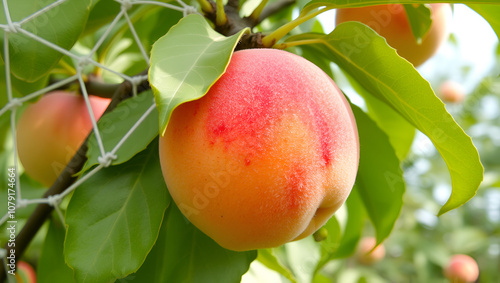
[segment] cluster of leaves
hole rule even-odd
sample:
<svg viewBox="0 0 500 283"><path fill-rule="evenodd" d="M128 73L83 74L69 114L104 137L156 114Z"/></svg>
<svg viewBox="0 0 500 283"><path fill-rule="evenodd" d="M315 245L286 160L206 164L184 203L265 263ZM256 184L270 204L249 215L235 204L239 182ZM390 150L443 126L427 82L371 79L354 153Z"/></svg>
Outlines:
<svg viewBox="0 0 500 283"><path fill-rule="evenodd" d="M44 235L35 240L27 254L38 258L37 270L40 282L111 282L118 280L145 282L237 282L255 259L295 283L325 279L321 272L327 263L353 254L358 240L364 232L364 223L369 220L379 243L389 236L402 210L405 184L400 164L406 158L417 130L429 137L445 162L450 173L453 187L450 198L439 211L439 215L458 207L473 197L483 178L483 171L476 148L436 96L431 86L410 63L403 59L374 31L359 23L344 23L326 35L314 16L320 11L334 8L393 3L389 1L343 0L317 0L285 7L282 11L271 16L254 29L275 38L279 44L317 64L328 74L333 74L331 63L335 63L349 80L348 84L362 96L366 107L352 105L358 126L361 148L358 178L344 210L325 225L329 237L317 244L311 238L275 249L244 252L234 252L223 249L187 221L170 199L161 173L157 151L157 135L165 129L172 110L180 104L201 97L223 73L235 49L242 38L252 34L248 27L228 36L214 32L214 25L198 14L184 16L180 12L154 5L134 5L126 12L138 35L142 48L137 45L135 36L124 19L115 22L115 16L123 11L119 3L111 0L92 1L69 0L21 25L35 35L75 54L87 54L100 44L91 59L117 72L132 76L149 67L149 78L152 89L123 102L112 112L102 117L98 124L106 150L112 150L146 110L148 115L132 136L123 143L112 166L101 170L81 185L63 206L65 213L65 228L56 217L43 228ZM66 55L22 34L8 33L9 54L2 54L10 63L14 97L22 97L41 89L55 78L60 79L76 74L78 62ZM53 2L32 0L30 5L16 1L8 1L11 18L17 22ZM495 0L471 1L470 6L488 20L500 36L500 26L496 20L500 13ZM5 127L1 127L2 147L0 167L11 164L11 137ZM84 68L84 76L98 75L107 83L121 82L120 77L95 66ZM101 152L91 136L87 161L81 175L96 165ZM25 196L36 198L42 194L31 180L23 175L21 179ZM411 20L417 37L424 32L430 18L416 14ZM7 105L6 85L0 84L0 106ZM28 217L33 211L32 206L19 210L18 218ZM293 32L289 26L311 18L315 23L306 22ZM439 1L398 1L407 4L419 4ZM292 19L292 12L300 6L301 10L298 19ZM148 52L150 67L142 56L141 48ZM10 116L2 115L0 124L8 125ZM7 24L4 10L0 14L0 23ZM280 37L284 30L292 32L290 36ZM7 33L0 33L1 39L5 41ZM156 108L149 112L155 98ZM0 76L6 75L2 67Z"/></svg>

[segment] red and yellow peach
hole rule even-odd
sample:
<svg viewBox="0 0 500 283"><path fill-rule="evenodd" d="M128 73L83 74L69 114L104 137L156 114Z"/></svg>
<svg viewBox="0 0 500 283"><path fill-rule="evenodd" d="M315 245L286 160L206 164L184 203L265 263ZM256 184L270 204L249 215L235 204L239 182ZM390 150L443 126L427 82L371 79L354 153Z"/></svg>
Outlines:
<svg viewBox="0 0 500 283"><path fill-rule="evenodd" d="M356 124L348 102L330 77L315 65L301 57L285 51L269 49L252 49L235 52L225 72L203 98L179 105L173 112L165 133L160 139L159 151L163 174L170 193L178 207L191 222L223 247L238 251L275 247L310 235L322 226L345 201L353 186L357 171L359 155L359 145Z"/></svg>

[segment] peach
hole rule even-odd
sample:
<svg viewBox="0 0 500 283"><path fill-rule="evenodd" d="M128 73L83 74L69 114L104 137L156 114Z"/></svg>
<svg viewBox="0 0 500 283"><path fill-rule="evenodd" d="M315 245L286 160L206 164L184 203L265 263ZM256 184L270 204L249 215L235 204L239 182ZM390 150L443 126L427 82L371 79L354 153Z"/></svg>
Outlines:
<svg viewBox="0 0 500 283"><path fill-rule="evenodd" d="M459 83L454 81L449 80L444 82L440 85L439 91L438 93L443 102L450 103L459 103L464 101L466 95L466 91L463 86Z"/></svg>
<svg viewBox="0 0 500 283"><path fill-rule="evenodd" d="M429 4L431 11L432 23L429 30L419 43L414 36L403 5L399 4L369 6L357 8L350 8L338 9L336 13L336 25L349 21L358 21L365 24L374 30L386 39L388 44L397 50L398 54L409 61L415 66L419 66L433 56L443 42L448 38L449 32L449 22L451 18L451 6L448 4Z"/></svg>
<svg viewBox="0 0 500 283"><path fill-rule="evenodd" d="M473 282L477 280L479 276L479 269L477 264L475 260L471 257L467 255L461 254L453 255L449 261L449 262L444 271L445 276L453 283L460 283Z"/></svg>
<svg viewBox="0 0 500 283"><path fill-rule="evenodd" d="M24 261L20 261L18 262L17 263L17 269L15 275L16 279L18 283L36 283L37 281L36 277L36 273L32 266L28 263Z"/></svg>
<svg viewBox="0 0 500 283"><path fill-rule="evenodd" d="M373 237L365 237L360 241L357 253L357 261L365 265L370 265L375 263L381 260L385 257L385 247L381 244L375 247L376 243L376 239Z"/></svg>
<svg viewBox="0 0 500 283"><path fill-rule="evenodd" d="M225 248L238 251L275 247L310 235L320 228L345 201L353 186L357 171L359 156L359 146L356 123L348 102L330 77L314 64L301 57L285 51L270 49L250 49L234 53L226 71L202 99L185 103L177 107L173 112L165 133L160 139L159 151L162 171L171 196L184 215L198 228Z"/></svg>
<svg viewBox="0 0 500 283"><path fill-rule="evenodd" d="M20 160L27 174L34 179L46 186L51 186L76 152L92 129L91 119L83 96L65 91L54 91L45 95L35 103L27 107L21 116L17 124L17 147ZM96 120L102 115L111 99L89 96L89 100L92 107L93 114Z"/></svg>

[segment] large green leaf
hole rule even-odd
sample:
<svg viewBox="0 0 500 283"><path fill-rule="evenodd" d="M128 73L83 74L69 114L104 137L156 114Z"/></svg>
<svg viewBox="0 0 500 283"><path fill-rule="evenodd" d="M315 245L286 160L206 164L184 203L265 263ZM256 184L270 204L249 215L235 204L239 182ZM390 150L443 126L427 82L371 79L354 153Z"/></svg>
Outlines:
<svg viewBox="0 0 500 283"><path fill-rule="evenodd" d="M360 157L358 173L356 181L356 185L368 215L375 227L377 238L379 242L388 237L400 213L403 203L403 196L405 188L402 172L398 159L386 135L366 113L356 106L352 105L353 112L355 116L358 128L360 147Z"/></svg>
<svg viewBox="0 0 500 283"><path fill-rule="evenodd" d="M138 272L124 279L127 282L152 282L201 283L240 282L242 276L248 269L251 263L257 256L257 251L241 252L236 252L224 249L190 223L180 212L176 205L172 204L166 213L158 239L143 265Z"/></svg>
<svg viewBox="0 0 500 283"><path fill-rule="evenodd" d="M104 148L108 152L114 149L121 141L124 136L139 120L148 110L151 110L142 122L122 144L116 152L117 159L113 160L114 165L123 163L127 161L137 153L145 149L150 142L158 135L158 114L157 110L154 106L153 96L151 91L146 91L137 96L126 100L121 103L111 112L103 116L98 122L98 126ZM93 132L89 140L89 148L87 154L88 159L82 171L83 172L87 170L94 165L98 164L98 158L102 155Z"/></svg>
<svg viewBox="0 0 500 283"><path fill-rule="evenodd" d="M414 68L410 63L398 56L395 50L387 45L386 41L365 25L356 22L341 23L330 35L314 34L305 34L289 38L290 41L307 39L316 43L331 60L338 64L341 68L378 99L392 108L419 130L430 138L446 163L450 172L453 186L452 193L448 201L441 209L439 214L444 213L465 203L474 196L483 178L483 168L479 159L479 155L470 138L460 127L446 110L444 105L440 99L436 97L430 85Z"/></svg>
<svg viewBox="0 0 500 283"><path fill-rule="evenodd" d="M21 80L14 76L10 76L12 85L12 93L14 97L22 97L39 90L46 86L48 81L49 76L47 75L36 81L28 83L28 82ZM4 106L8 99L6 85L5 66L2 61L0 64L0 109Z"/></svg>
<svg viewBox="0 0 500 283"><path fill-rule="evenodd" d="M170 200L160 167L157 142L153 142L147 149L137 155L128 162L121 165L109 167L101 170L84 183L76 190L69 203L66 216L67 232L64 248L66 261L75 271L75 277L78 282L107 282L124 277L138 270L157 239L165 210L169 204Z"/></svg>
<svg viewBox="0 0 500 283"><path fill-rule="evenodd" d="M199 15L193 14L184 18L176 25L171 28L167 34L159 39L153 46L151 54L151 66L149 72L149 80L155 95L156 102L160 115L160 132L164 132L172 112L179 104L198 99L204 95L212 85L224 72L232 55L232 51L241 37L249 29L245 29L230 37L225 37L214 31L204 18Z"/></svg>
<svg viewBox="0 0 500 283"><path fill-rule="evenodd" d="M52 8L21 24L21 28L62 48L68 50L74 45L85 26L92 0L69 0ZM11 71L15 76L22 80L29 82L33 82L39 80L47 74L57 63L62 58L63 54L56 50L19 32L8 34ZM16 0L7 1L10 16L12 21L17 22L38 11L56 1L49 1L27 0L20 1ZM0 24L6 24L7 22L3 5L0 5ZM0 33L0 40L3 42L5 38L5 32Z"/></svg>
<svg viewBox="0 0 500 283"><path fill-rule="evenodd" d="M347 73L346 75L351 85L355 90L359 94L364 98L368 112L368 114L388 136L392 146L394 149L400 161L404 160L409 152L413 143L415 132L415 127L388 105L378 99L350 76Z"/></svg>
<svg viewBox="0 0 500 283"><path fill-rule="evenodd" d="M70 283L75 282L73 270L65 263L63 253L65 232L66 232L64 225L57 219L49 221L49 227L43 244L41 253L37 267L37 282L40 283L63 283L61 282Z"/></svg>
<svg viewBox="0 0 500 283"><path fill-rule="evenodd" d="M399 1L389 0L312 0L304 6L304 12L312 11L314 9L323 6L327 6L333 8L361 7L364 6L372 5L395 4L396 1L398 4L417 4L440 3L451 3L478 4L498 4L498 0L445 0L447 1L439 0L397 0Z"/></svg>
<svg viewBox="0 0 500 283"><path fill-rule="evenodd" d="M88 16L88 20L86 23L85 28L83 34L95 33L98 29L112 22L119 12L120 12L121 6L119 2L112 0L99 0L92 8ZM127 11L128 14L131 11ZM132 8L136 8L138 6Z"/></svg>
<svg viewBox="0 0 500 283"><path fill-rule="evenodd" d="M486 20L487 20L497 35L497 36L500 40L500 7L499 2L495 3L498 5L482 5L474 4L471 2L468 6L474 10L478 13Z"/></svg>

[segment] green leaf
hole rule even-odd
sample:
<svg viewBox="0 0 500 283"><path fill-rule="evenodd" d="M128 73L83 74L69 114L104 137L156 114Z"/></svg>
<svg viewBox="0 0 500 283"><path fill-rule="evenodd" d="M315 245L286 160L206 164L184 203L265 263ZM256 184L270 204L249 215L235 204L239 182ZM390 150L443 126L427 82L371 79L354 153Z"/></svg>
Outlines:
<svg viewBox="0 0 500 283"><path fill-rule="evenodd" d="M279 262L278 258L274 255L273 250L274 249L262 249L258 250L258 255L257 260L262 263L266 267L279 273L289 280L293 283L297 283L297 280L289 269L285 266Z"/></svg>
<svg viewBox="0 0 500 283"><path fill-rule="evenodd" d="M363 95L364 98L367 105L369 115L388 136L391 144L399 160L402 161L406 158L412 146L415 135L415 127L406 120L392 108L386 104L385 104L371 95Z"/></svg>
<svg viewBox="0 0 500 283"><path fill-rule="evenodd" d="M88 34L96 32L100 28L105 25L111 22L118 14L120 12L121 6L119 2L112 0L99 0L93 7L90 12L85 27L83 34ZM131 11L127 11L128 14Z"/></svg>
<svg viewBox="0 0 500 283"><path fill-rule="evenodd" d="M64 225L60 223L59 219L49 221L49 227L42 248L40 257L38 261L37 270L37 283L55 283L63 282L67 283L74 282L74 275L73 271L65 262L63 253L65 232L66 232Z"/></svg>
<svg viewBox="0 0 500 283"><path fill-rule="evenodd" d="M123 143L116 153L117 158L112 164L117 165L127 161L139 152L145 149L158 134L158 113L153 100L153 96L151 91L146 91L141 94L121 102L113 111L102 116L98 123L99 130L105 150L109 153L119 143L124 136L139 120L147 111L151 111L142 122ZM88 159L84 167L81 172L84 172L94 165L99 164L98 158L102 155L93 132L89 140L89 148L87 154Z"/></svg>
<svg viewBox="0 0 500 283"><path fill-rule="evenodd" d="M138 270L157 239L165 210L169 204L170 200L160 167L157 142L153 142L147 149L137 155L127 163L102 169L79 187L74 193L69 203L66 215L67 233L64 247L66 261L75 271L75 277L78 282L107 282L124 277Z"/></svg>
<svg viewBox="0 0 500 283"><path fill-rule="evenodd" d="M415 127L388 105L378 99L361 85L357 81L347 74L345 74L350 84L358 94L364 98L367 108L368 114L388 136L392 146L401 162L405 159L411 148L415 134Z"/></svg>
<svg viewBox="0 0 500 283"><path fill-rule="evenodd" d="M148 65L128 25L125 21L119 21L114 34L110 39L106 41L102 48L98 49L102 63L113 70L127 75L132 76L146 69ZM167 33L170 28L174 25L182 18L182 14L177 11L159 6L149 5L135 5L138 9L130 15L130 19L133 24L135 32L140 36L140 43L143 47L149 57L152 46L159 38ZM105 71L103 74L103 78L109 81L121 82L122 78L113 73Z"/></svg>
<svg viewBox="0 0 500 283"><path fill-rule="evenodd" d="M474 10L484 18L491 26L497 35L497 36L500 40L500 4L499 6L497 1L496 5L485 5L473 4L473 2L470 2L469 7Z"/></svg>
<svg viewBox="0 0 500 283"><path fill-rule="evenodd" d="M25 22L20 25L21 28L62 48L68 51L74 45L85 26L92 0L68 0ZM11 71L17 78L29 82L35 82L45 76L57 63L62 58L63 54L56 50L19 32L8 34ZM16 0L8 0L8 5L11 21L16 22L20 21L55 1L49 1L27 0L20 1ZM6 24L7 22L3 5L0 8L0 24ZM0 39L3 45L6 33L0 33Z"/></svg>
<svg viewBox="0 0 500 283"><path fill-rule="evenodd" d="M49 76L47 75L36 81L28 83L28 82L19 79L14 76L10 76L11 80L12 86L13 97L22 97L32 93L41 89L47 85L48 80ZM6 84L5 67L4 63L0 61L0 78L2 78L0 81L0 108L6 104L8 99L7 92Z"/></svg>
<svg viewBox="0 0 500 283"><path fill-rule="evenodd" d="M360 158L356 185L368 215L375 227L378 243L389 236L401 211L405 186L403 175L398 159L386 135L367 114L362 111L359 107L352 105L352 109L357 123L360 145Z"/></svg>
<svg viewBox="0 0 500 283"><path fill-rule="evenodd" d="M181 283L185 282L194 283L201 283L240 282L242 276L248 269L251 263L257 256L257 251L241 252L236 252L224 249L215 242L192 225L181 213L175 204L172 204L166 212L158 240L143 265L138 272L124 279L125 282L172 282Z"/></svg>
<svg viewBox="0 0 500 283"><path fill-rule="evenodd" d="M417 41L417 42L421 42L422 38L426 35L429 30L432 23L431 15L431 11L428 6L424 5L420 5L416 6L410 4L406 4L402 6L404 6L410 25L413 34Z"/></svg>
<svg viewBox="0 0 500 283"><path fill-rule="evenodd" d="M160 132L164 133L172 111L182 103L198 99L202 97L219 77L224 73L232 54L234 48L243 34L248 32L247 28L230 37L225 37L215 32L203 17L199 15L193 14L183 18L178 24L172 27L168 33L157 41L153 46L151 54L151 66L149 72L149 81L154 92L157 106L160 114Z"/></svg>
<svg viewBox="0 0 500 283"><path fill-rule="evenodd" d="M395 1L391 0L312 0L305 5L302 13L305 11L311 11L316 8L327 6L333 8L342 8L361 7L371 5L376 5L395 4ZM446 3L469 4L498 4L498 0L447 0ZM398 0L397 3L400 4L420 4L439 3L443 3L443 0Z"/></svg>
<svg viewBox="0 0 500 283"><path fill-rule="evenodd" d="M321 258L321 251L318 243L314 241L313 237L307 237L298 241L290 242L284 245L284 249L289 263L290 264L290 268L296 277L298 282L312 282L312 281L316 267Z"/></svg>
<svg viewBox="0 0 500 283"><path fill-rule="evenodd" d="M355 22L340 23L330 35L306 34L289 38L290 41L295 40L309 39L318 43L319 48L323 49L325 54L341 68L378 99L392 108L419 130L430 138L446 163L450 172L453 186L452 193L448 201L441 209L438 214L442 214L463 204L474 196L483 178L483 168L479 159L479 155L470 138L460 127L446 110L444 105L440 99L436 97L430 85L414 68L410 63L398 56L395 50L386 44L385 40L365 25Z"/></svg>

